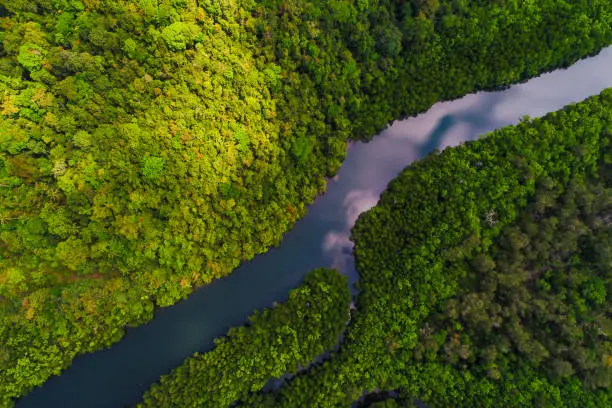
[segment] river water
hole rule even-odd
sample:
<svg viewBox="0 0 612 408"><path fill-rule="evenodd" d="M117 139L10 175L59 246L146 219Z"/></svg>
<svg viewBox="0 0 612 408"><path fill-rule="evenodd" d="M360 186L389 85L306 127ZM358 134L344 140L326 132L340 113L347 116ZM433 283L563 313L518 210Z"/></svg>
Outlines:
<svg viewBox="0 0 612 408"><path fill-rule="evenodd" d="M606 87L612 87L612 46L601 52L598 56L581 61L566 70L559 70L502 91L472 94L455 101L435 104L427 113L394 123L369 143L354 143L349 145L347 157L337 176L328 182L327 191L310 206L308 212L284 238L281 245L243 265L227 277L195 291L187 300L157 311L153 320L145 325L129 330L122 340L108 349L76 358L71 367L18 402L17 407L116 408L135 404L151 384L196 351L205 351L212 347L214 338L224 335L231 326L242 325L253 311L284 300L289 290L297 285L309 270L319 267L335 267L348 276L352 285L357 278L351 253L350 230L359 214L375 205L380 194L391 180L407 165L435 149L443 149L474 138L484 133L516 122L524 115L535 117L598 93Z"/></svg>

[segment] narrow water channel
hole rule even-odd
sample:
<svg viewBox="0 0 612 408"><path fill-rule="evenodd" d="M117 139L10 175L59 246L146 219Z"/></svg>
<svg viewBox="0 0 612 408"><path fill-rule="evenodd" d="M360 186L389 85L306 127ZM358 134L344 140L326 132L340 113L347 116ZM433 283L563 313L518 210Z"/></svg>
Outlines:
<svg viewBox="0 0 612 408"><path fill-rule="evenodd" d="M354 143L349 146L347 157L337 176L328 182L327 193L317 199L309 208L308 214L285 236L281 245L243 265L228 277L195 291L187 300L157 311L154 320L143 326L129 330L124 338L109 349L76 358L72 366L58 377L53 378L18 402L17 408L45 407L114 408L132 405L138 402L142 393L155 381L196 351L206 351L212 347L214 338L224 335L231 326L242 325L253 311L285 299L288 291L299 283L308 270L319 267L335 267L349 276L352 284L357 278L351 254L350 229L359 214L373 206L389 181L414 160L424 156L433 150L455 145L497 128L515 123L524 115L535 117L558 109L571 102L577 102L612 85L612 46L595 57L581 61L568 69L553 72L501 92L477 93L452 102L438 103L424 114L394 123L369 143Z"/></svg>

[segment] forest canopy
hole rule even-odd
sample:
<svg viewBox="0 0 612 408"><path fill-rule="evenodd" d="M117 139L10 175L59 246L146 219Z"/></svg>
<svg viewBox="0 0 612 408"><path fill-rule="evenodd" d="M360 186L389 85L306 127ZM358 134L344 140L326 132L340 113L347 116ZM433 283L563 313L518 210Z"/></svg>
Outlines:
<svg viewBox="0 0 612 408"><path fill-rule="evenodd" d="M311 1L249 0L0 0L0 370L0 401L4 406L68 366L76 355L106 347L122 338L125 328L150 320L156 307L171 305L198 287L230 273L236 266L277 244L317 194L324 190L325 176L333 174L342 163L347 139L368 139L393 120L425 110L434 103L478 90L502 87L549 70L568 65L612 43L612 5L608 0L484 1L315 0Z"/></svg>

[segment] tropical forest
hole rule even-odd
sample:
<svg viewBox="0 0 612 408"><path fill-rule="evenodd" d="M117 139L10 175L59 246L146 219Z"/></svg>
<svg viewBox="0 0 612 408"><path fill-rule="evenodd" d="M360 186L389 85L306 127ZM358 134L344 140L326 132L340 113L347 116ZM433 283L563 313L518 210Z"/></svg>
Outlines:
<svg viewBox="0 0 612 408"><path fill-rule="evenodd" d="M139 407L561 407L612 408L612 47L612 1L601 0L0 0L0 407L88 408Z"/></svg>

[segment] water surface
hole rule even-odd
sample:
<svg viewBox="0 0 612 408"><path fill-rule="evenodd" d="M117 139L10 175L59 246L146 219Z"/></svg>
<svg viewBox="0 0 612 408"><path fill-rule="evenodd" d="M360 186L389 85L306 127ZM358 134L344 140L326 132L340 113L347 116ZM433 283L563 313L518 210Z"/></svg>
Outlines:
<svg viewBox="0 0 612 408"><path fill-rule="evenodd" d="M369 143L354 143L349 146L347 157L337 176L328 182L327 193L320 197L309 207L308 214L285 236L281 245L243 265L227 277L197 290L186 300L156 312L154 320L145 325L129 330L122 340L108 349L76 358L72 366L59 376L53 378L18 402L17 407L113 408L136 404L150 384L179 364L189 355L210 349L214 338L224 335L231 326L242 325L253 311L285 299L289 290L297 285L309 270L319 267L336 267L354 283L357 277L354 268L349 232L359 214L375 205L380 194L391 180L407 165L435 149L442 149L474 138L478 135L516 122L524 115L535 117L558 109L571 102L578 102L612 85L612 47L603 51L597 56L580 62L566 70L556 71L500 92L476 93L452 102L438 103L424 114L394 123Z"/></svg>

